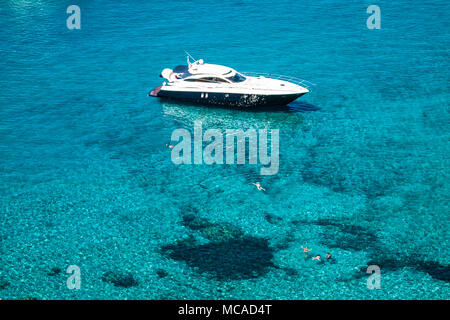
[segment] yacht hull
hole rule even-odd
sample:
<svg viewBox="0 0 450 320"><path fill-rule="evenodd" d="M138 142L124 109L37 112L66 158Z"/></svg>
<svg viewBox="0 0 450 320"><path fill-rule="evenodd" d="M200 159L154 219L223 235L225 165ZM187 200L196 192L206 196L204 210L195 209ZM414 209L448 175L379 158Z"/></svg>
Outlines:
<svg viewBox="0 0 450 320"><path fill-rule="evenodd" d="M155 95L155 89L148 95L169 99L177 100L199 104L225 106L249 107L268 106L277 106L275 105L283 106L293 101L306 93L274 94L252 94L230 93L223 93L207 92L209 93L186 91L168 91L160 89Z"/></svg>

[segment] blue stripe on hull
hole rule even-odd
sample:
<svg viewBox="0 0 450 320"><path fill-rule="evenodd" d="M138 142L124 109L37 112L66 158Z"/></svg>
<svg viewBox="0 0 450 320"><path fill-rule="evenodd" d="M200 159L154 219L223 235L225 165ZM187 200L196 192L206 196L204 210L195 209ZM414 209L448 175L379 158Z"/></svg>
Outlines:
<svg viewBox="0 0 450 320"><path fill-rule="evenodd" d="M177 92L160 90L157 96L163 98L175 99L198 104L204 104L211 105L248 107L261 106L286 105L304 94L291 94L271 96L272 95L260 95L215 93L207 93L193 92Z"/></svg>

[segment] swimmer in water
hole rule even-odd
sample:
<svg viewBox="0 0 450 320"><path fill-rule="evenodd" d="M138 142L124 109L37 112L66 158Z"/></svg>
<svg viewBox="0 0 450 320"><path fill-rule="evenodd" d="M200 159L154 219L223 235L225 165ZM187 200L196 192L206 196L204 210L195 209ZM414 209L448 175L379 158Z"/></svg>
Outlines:
<svg viewBox="0 0 450 320"><path fill-rule="evenodd" d="M302 250L303 249L305 255L305 259L308 255L308 252L312 250L311 248L301 246Z"/></svg>
<svg viewBox="0 0 450 320"><path fill-rule="evenodd" d="M252 184L255 185L259 191L267 191L259 184L261 183L257 182Z"/></svg>
<svg viewBox="0 0 450 320"><path fill-rule="evenodd" d="M326 257L328 261L329 260L332 258L332 257L330 253L327 253Z"/></svg>
<svg viewBox="0 0 450 320"><path fill-rule="evenodd" d="M174 147L174 145L167 143L166 142L166 146L171 149L175 148Z"/></svg>
<svg viewBox="0 0 450 320"><path fill-rule="evenodd" d="M321 261L321 256L319 255L316 256L311 259L314 260Z"/></svg>

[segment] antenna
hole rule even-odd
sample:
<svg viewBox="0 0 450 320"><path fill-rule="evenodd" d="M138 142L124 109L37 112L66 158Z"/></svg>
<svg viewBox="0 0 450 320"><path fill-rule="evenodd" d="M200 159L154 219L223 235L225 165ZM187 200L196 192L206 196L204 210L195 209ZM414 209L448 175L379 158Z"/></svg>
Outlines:
<svg viewBox="0 0 450 320"><path fill-rule="evenodd" d="M196 60L193 56L192 58L192 54L191 56L186 50L184 51L188 56L188 65L190 65L191 64L189 60L189 56L193 61L194 63Z"/></svg>

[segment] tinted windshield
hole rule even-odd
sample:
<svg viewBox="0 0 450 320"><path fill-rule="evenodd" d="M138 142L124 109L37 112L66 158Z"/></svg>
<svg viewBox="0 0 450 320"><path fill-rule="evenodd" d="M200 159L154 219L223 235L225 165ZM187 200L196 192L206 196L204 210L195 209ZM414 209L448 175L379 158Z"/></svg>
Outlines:
<svg viewBox="0 0 450 320"><path fill-rule="evenodd" d="M190 78L184 80L186 81L195 82L199 82L216 83L227 83L227 81L223 79L215 77L205 77L203 78Z"/></svg>
<svg viewBox="0 0 450 320"><path fill-rule="evenodd" d="M233 76L226 78L233 82L241 82L247 79L242 75L238 73L235 73Z"/></svg>

